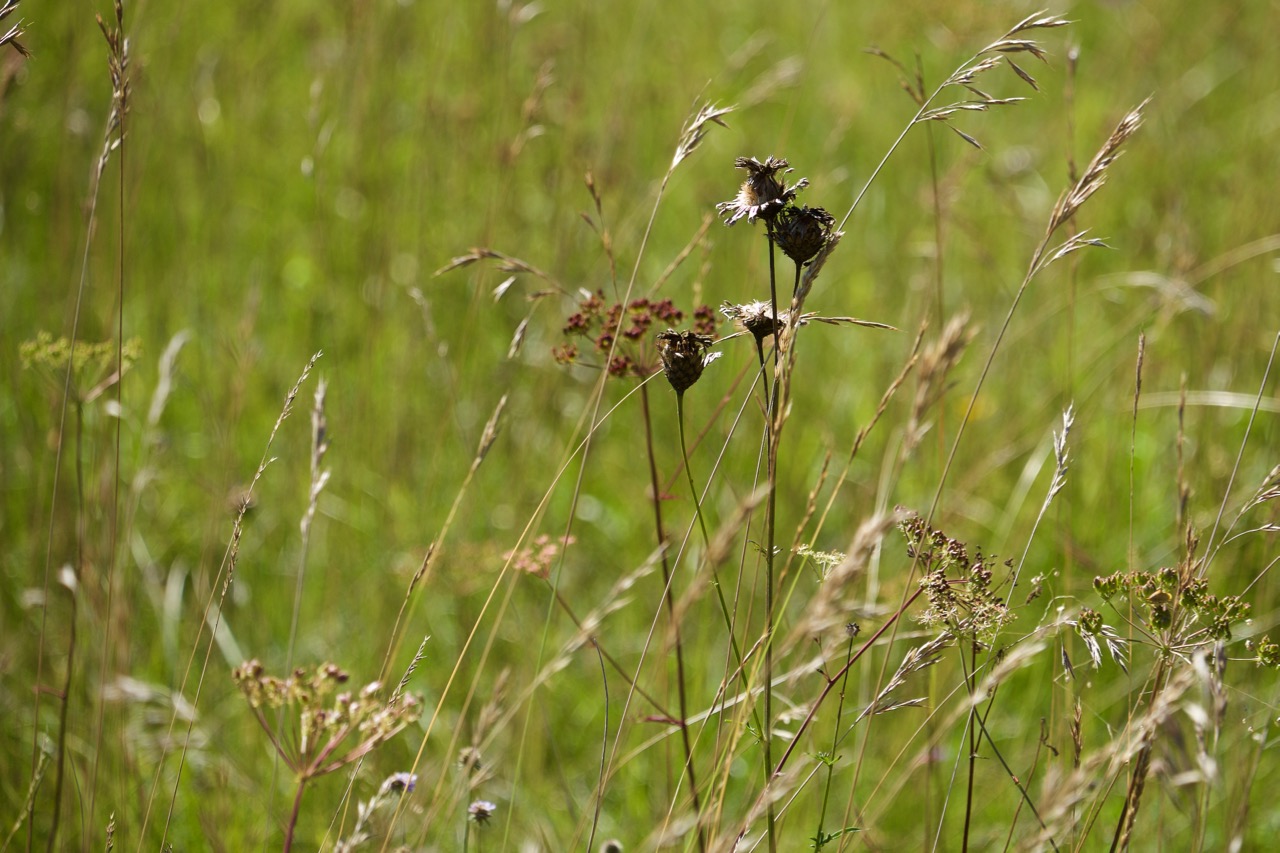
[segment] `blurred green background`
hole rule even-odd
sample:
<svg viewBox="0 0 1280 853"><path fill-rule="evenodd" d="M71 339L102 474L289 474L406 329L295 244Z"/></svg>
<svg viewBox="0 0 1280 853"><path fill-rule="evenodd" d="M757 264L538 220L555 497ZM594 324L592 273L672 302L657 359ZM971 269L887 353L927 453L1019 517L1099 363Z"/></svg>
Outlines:
<svg viewBox="0 0 1280 853"><path fill-rule="evenodd" d="M431 636L412 683L433 710L456 661L461 667L417 766L429 788L453 770L448 738L467 739L500 680L515 717L491 748L494 778L475 794L498 802L509 839L569 850L593 807L604 705L598 662L584 650L529 699L534 675L575 632L536 578L498 576L578 434L598 373L550 358L580 291L615 287L583 175L593 174L621 280L644 292L693 243L660 292L685 308L767 296L763 232L704 221L738 189L733 157L783 155L812 184L801 199L841 215L915 110L893 66L863 51L878 45L934 84L1035 7L1020 3L362 2L126 5L132 96L123 145L104 169L93 231L87 227L91 185L112 94L94 4L22 4L31 60L0 56L0 375L0 598L3 815L19 814L31 781L34 730L55 736L58 702L33 698L65 679L70 622L77 624L61 839L99 847L109 811L129 844L156 843L158 822L136 837L171 709L197 638L235 515L287 393L314 352L325 352L276 440L245 525L234 586L199 701L196 735L168 837L182 849L276 843L291 788L225 673L245 656L285 665L311 464L308 414L316 376L326 379L330 470L308 552L294 662L335 660L363 681L376 677L410 579L458 496L491 412L507 396L501 434L465 492L430 579L416 594L393 673ZM828 451L836 471L910 351L917 327L969 312L979 332L920 451L903 467L893 464L915 388L907 384L859 454L815 548L845 550L858 523L878 507L928 508L960 416L1057 196L1128 109L1151 96L1145 125L1076 223L1110 244L1053 267L1028 290L977 404L936 518L946 531L1007 557L1021 554L1052 470L1048 436L1070 401L1077 409L1069 484L1032 546L1027 569L1089 604L1092 575L1176 561L1179 464L1190 487L1190 519L1207 532L1223 500L1280 321L1276 2L1197 5L1155 1L1078 3L1054 9L1077 23L1041 34L1049 62L1021 58L1039 93L1002 68L982 79L984 91L1028 100L954 122L985 145L978 152L938 123L912 131L853 216L807 307L894 324L900 333L813 326L804 337L783 453L779 529L788 544ZM641 413L633 397L594 438L558 589L581 617L654 549ZM120 310L118 268L123 268L123 329L142 349L114 410L114 388L83 406L83 534L78 537L74 408L60 439L61 376L22 365L19 345L45 331L84 341L112 340ZM665 814L680 767L675 738L640 751L649 735L633 704L623 751L638 750L610 784L599 830L641 850ZM1214 589L1249 592L1255 634L1276 624L1271 539L1252 535L1221 554ZM714 481L707 511L718 524L751 489L760 417L750 406ZM693 432L702 432L724 394L736 413L755 351L738 339L686 399ZM1277 461L1280 404L1271 375L1228 502L1228 518ZM671 392L650 389L670 525L689 525ZM654 574L601 630L607 648L634 665L660 601ZM641 242L684 121L703 100L738 107L670 177L644 248ZM684 640L710 662L696 668L696 708L711 700L725 649L718 614L704 596ZM433 275L475 245L502 251L546 271L564 290L522 274L499 301L492 293L511 274L485 262ZM1237 727L1274 717L1275 679L1237 666ZM925 844L916 805L875 802L879 845ZM337 777L309 788L300 844L317 846L343 791ZM405 843L456 848L463 815L405 818ZM423 731L377 752L354 796L412 761ZM532 533L563 533L579 468L571 466ZM117 413L122 431L114 624L107 617ZM1017 800L995 775L983 841L1001 838ZM884 602L897 602L906 559L893 536L883 552ZM895 747L869 757L864 780L912 778ZM691 463L705 479L732 420L720 415ZM124 674L156 690L155 705L101 698ZM165 407L149 424L163 353L180 338ZM80 566L76 601L55 583L41 609L47 567ZM1147 339L1138 420L1131 420L1139 332ZM510 608L489 611L465 656L463 644L492 590ZM1249 837L1268 838L1280 814L1254 808ZM52 770L37 798L36 837L48 829ZM1175 846L1185 825L1153 804L1150 814ZM1179 463L1177 395L1183 380L1191 393ZM754 789L745 781L725 820L744 816ZM101 759L92 825L87 804L94 755ZM813 827L797 817L786 849L798 849ZM610 726L617 726L625 684L612 681ZM1110 694L1097 699L1099 721L1117 709ZM817 689L807 684L791 696L802 709ZM1070 93L1066 53L1080 52ZM630 387L607 385L605 407ZM1034 747L1035 713L1020 736Z"/></svg>

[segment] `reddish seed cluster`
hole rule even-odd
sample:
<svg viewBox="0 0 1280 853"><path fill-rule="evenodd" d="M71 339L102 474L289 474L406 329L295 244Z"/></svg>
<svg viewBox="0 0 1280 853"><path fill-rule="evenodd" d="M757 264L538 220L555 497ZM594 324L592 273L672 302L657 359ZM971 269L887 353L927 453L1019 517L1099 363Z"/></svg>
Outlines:
<svg viewBox="0 0 1280 853"><path fill-rule="evenodd" d="M581 301L576 312L569 316L562 331L566 337L582 337L590 340L592 349L602 357L609 357L607 368L610 375L646 378L660 367L650 344L654 326L678 327L686 315L669 299L637 298L624 305L620 303L606 304L602 292L597 291ZM717 317L710 306L702 305L694 311L694 329L700 334L714 335ZM580 355L579 344L569 341L552 348L552 354L558 364L576 363Z"/></svg>
<svg viewBox="0 0 1280 853"><path fill-rule="evenodd" d="M518 551L512 550L504 554L504 559L511 561L515 570L544 579L549 578L552 565L560 553L562 548L573 544L576 540L570 535L553 540L550 536L543 534L535 538L531 547L525 547Z"/></svg>

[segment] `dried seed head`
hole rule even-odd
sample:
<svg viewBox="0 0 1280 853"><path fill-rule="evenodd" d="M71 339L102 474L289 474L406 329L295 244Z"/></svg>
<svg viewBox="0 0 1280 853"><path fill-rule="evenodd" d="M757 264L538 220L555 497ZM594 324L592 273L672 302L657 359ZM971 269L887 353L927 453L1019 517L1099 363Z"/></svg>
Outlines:
<svg viewBox="0 0 1280 853"><path fill-rule="evenodd" d="M753 158L739 157L735 162L735 166L748 171L748 179L742 184L736 199L716 205L718 212L725 217L725 225L732 225L745 217L751 223L759 217L771 222L788 203L794 200L797 192L808 185L808 178L803 178L794 185L788 186L778 177L793 171L786 160L769 156L763 163Z"/></svg>
<svg viewBox="0 0 1280 853"><path fill-rule="evenodd" d="M707 350L714 340L711 336L699 334L691 331L679 332L669 330L656 336L664 373L674 390L681 393L698 381L706 364L711 360L707 355Z"/></svg>
<svg viewBox="0 0 1280 853"><path fill-rule="evenodd" d="M1060 197L1051 216L1049 231L1053 231L1072 218L1082 205L1106 182L1108 169L1119 156L1121 147L1140 127L1143 121L1143 111L1151 100L1147 99L1123 117L1104 144L1095 155L1077 182Z"/></svg>
<svg viewBox="0 0 1280 853"><path fill-rule="evenodd" d="M780 211L774 221L774 236L779 248L798 265L808 263L824 246L835 223L834 217L823 208L790 205Z"/></svg>
<svg viewBox="0 0 1280 853"><path fill-rule="evenodd" d="M789 314L785 311L779 312L779 316L775 319L771 303L764 301L756 301L740 304L733 304L726 301L719 309L727 318L739 324L756 338L758 343L785 326Z"/></svg>

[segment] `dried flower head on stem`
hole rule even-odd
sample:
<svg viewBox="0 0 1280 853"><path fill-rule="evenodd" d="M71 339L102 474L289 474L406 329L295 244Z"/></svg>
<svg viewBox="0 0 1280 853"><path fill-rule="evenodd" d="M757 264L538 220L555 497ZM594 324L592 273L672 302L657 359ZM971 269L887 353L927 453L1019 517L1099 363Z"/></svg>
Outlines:
<svg viewBox="0 0 1280 853"><path fill-rule="evenodd" d="M699 380L706 365L720 354L708 354L708 350L715 339L711 336L691 331L679 332L670 329L657 335L657 343L663 371L674 390L681 394Z"/></svg>
<svg viewBox="0 0 1280 853"><path fill-rule="evenodd" d="M835 217L821 207L788 205L779 212L773 222L774 237L780 249L799 266L809 263L825 245L835 225Z"/></svg>
<svg viewBox="0 0 1280 853"><path fill-rule="evenodd" d="M771 222L789 202L794 201L797 193L808 185L808 179L804 178L789 187L781 177L793 171L786 160L769 156L763 163L752 157L740 157L735 160L735 166L748 172L747 180L743 182L736 197L732 200L717 205L718 212L725 217L725 224L731 226L744 218L753 223L758 218Z"/></svg>

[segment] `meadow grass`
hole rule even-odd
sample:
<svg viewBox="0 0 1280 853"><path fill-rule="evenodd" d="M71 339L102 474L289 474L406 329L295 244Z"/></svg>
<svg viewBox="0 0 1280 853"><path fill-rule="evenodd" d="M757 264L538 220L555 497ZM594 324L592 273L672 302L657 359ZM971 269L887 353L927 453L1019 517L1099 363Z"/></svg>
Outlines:
<svg viewBox="0 0 1280 853"><path fill-rule="evenodd" d="M234 7L5 5L29 58L0 42L0 275L4 289L0 408L3 845L58 848L301 849L675 849L1257 849L1274 835L1275 595L1279 212L1272 190L1280 111L1269 69L1272 24L1264 4L1187 11L1175 2L1073 5L1068 27L1019 4L648 4L390 3L329 8L284 1L246 16ZM772 246L792 215L764 210L726 230L715 205L741 198L736 157L786 157L799 203L828 209L817 259L804 269ZM740 323L694 307L727 304ZM1024 18L1000 49L974 56Z"/></svg>

